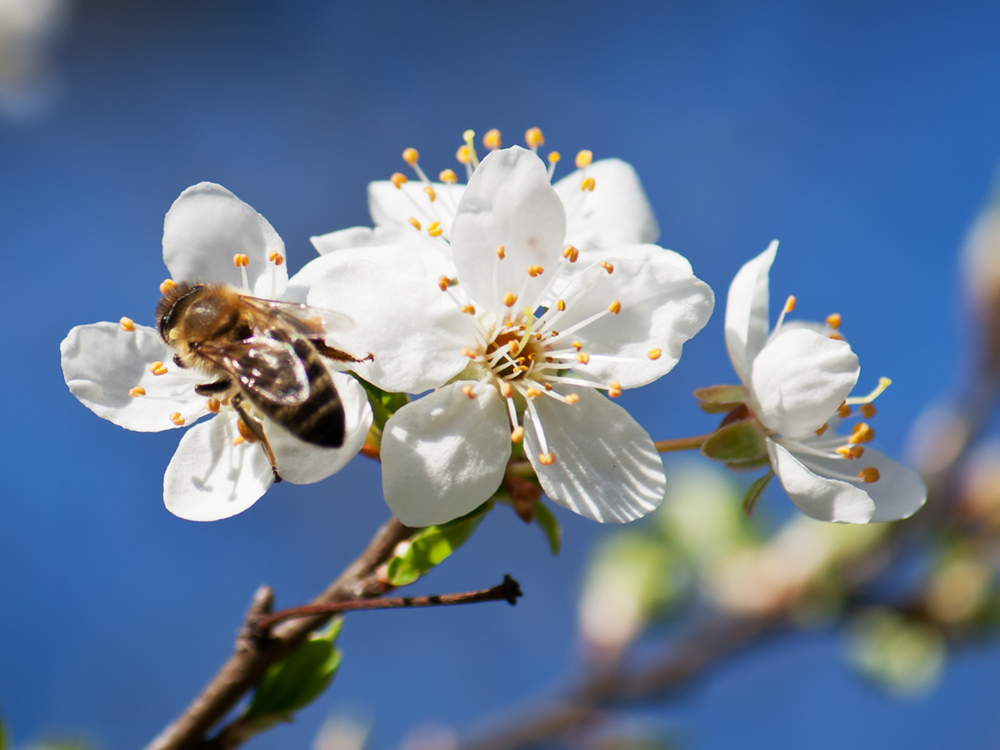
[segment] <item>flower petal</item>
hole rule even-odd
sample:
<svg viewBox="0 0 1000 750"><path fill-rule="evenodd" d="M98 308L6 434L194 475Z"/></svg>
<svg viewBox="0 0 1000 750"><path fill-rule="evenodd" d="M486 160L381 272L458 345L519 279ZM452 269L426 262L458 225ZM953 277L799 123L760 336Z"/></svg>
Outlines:
<svg viewBox="0 0 1000 750"><path fill-rule="evenodd" d="M838 474L854 463L847 460L821 459L810 455L807 460L803 454L795 454L769 438L767 442L771 464L790 499L806 514L821 521L852 523L866 523L871 520L876 509L875 502L864 489L842 480L831 478L825 474Z"/></svg>
<svg viewBox="0 0 1000 750"><path fill-rule="evenodd" d="M673 265L688 274L693 274L693 269L689 261L680 254L653 244L617 245L608 250L592 248L580 251L579 259L576 263L565 266L560 276L541 302L542 306L549 306L557 299L562 297L566 289L578 275L591 266L606 260L617 266L619 260L629 259L651 262L661 262Z"/></svg>
<svg viewBox="0 0 1000 750"><path fill-rule="evenodd" d="M876 507L871 522L884 522L902 519L911 516L925 504L927 497L927 487L917 473L889 458L879 451L867 448L863 458L853 462L862 468L871 466L878 470L880 477L878 481L864 485L865 490L875 503Z"/></svg>
<svg viewBox="0 0 1000 750"><path fill-rule="evenodd" d="M622 523L640 518L655 509L661 503L665 489L665 478L662 462L649 435L623 408L589 389L567 389L580 395L580 402L570 405L543 396L534 401L549 448L556 456L555 463L545 466L538 459L541 448L530 413L525 413L525 451L547 495L554 501L585 517L601 522Z"/></svg>
<svg viewBox="0 0 1000 750"><path fill-rule="evenodd" d="M386 424L381 445L384 496L393 513L405 525L419 527L446 522L470 512L488 499L500 485L511 452L510 429L503 399L492 385L460 380L399 409ZM472 388L473 399L462 392L467 386Z"/></svg>
<svg viewBox="0 0 1000 750"><path fill-rule="evenodd" d="M564 293L566 309L550 326L566 332L574 325L608 309L617 300L621 306L619 314L609 313L579 329L558 338L567 347L572 340L579 340L590 357L589 362L574 367L575 373L602 385L617 380L622 388L632 388L647 384L669 372L680 359L683 344L701 330L711 316L715 297L708 285L671 263L655 263L624 259L616 261L610 275L602 266L593 266L582 273Z"/></svg>
<svg viewBox="0 0 1000 750"><path fill-rule="evenodd" d="M858 358L845 341L832 339L809 329L797 328L786 331L782 330L768 343L753 361L750 376L750 385L757 415L765 426L787 437L806 437L824 425L854 388L860 373Z"/></svg>
<svg viewBox="0 0 1000 750"><path fill-rule="evenodd" d="M764 252L743 266L732 281L728 295L725 323L725 334L727 349L734 369L744 384L749 384L751 366L754 359L765 345L769 329L768 310L769 286L768 274L775 257L778 243L774 240Z"/></svg>
<svg viewBox="0 0 1000 750"><path fill-rule="evenodd" d="M406 275L369 261L355 260L341 265L315 283L308 296L308 304L315 307L345 311L355 321L355 328L338 334L332 344L362 359L368 352L373 353L374 361L352 364L350 368L367 380L386 391L417 393L442 385L463 370L469 363L461 349L476 346L475 333L471 317L461 312L453 300L426 277Z"/></svg>
<svg viewBox="0 0 1000 750"><path fill-rule="evenodd" d="M168 510L176 516L192 521L214 521L233 516L249 508L263 495L273 482L273 474L261 446L245 442L233 447L232 442L238 435L236 412L228 411L207 422L195 426L186 432L166 470L164 478L164 502Z"/></svg>
<svg viewBox="0 0 1000 750"><path fill-rule="evenodd" d="M287 283L287 262L279 266L267 260L272 251L285 256L284 244L270 224L256 211L220 185L204 182L185 189L171 207L164 220L163 251L164 261L174 280L192 282L225 282L242 289L242 274L233 262L234 255L240 253L248 255L249 264L246 268L250 292L254 296L269 299L279 299Z"/></svg>
<svg viewBox="0 0 1000 750"><path fill-rule="evenodd" d="M152 328L137 325L135 332L124 331L118 323L104 322L74 327L60 345L63 374L71 393L97 415L127 429L144 432L156 432L180 426L169 418L176 411L189 424L208 413L205 398L194 393L194 386L209 379L203 374L178 368L172 361L173 352ZM158 376L151 373L150 366L157 361L165 363L168 372ZM146 395L133 397L128 394L132 387L144 387Z"/></svg>
<svg viewBox="0 0 1000 750"><path fill-rule="evenodd" d="M532 304L547 284L549 277L542 275L532 278L527 275L528 266L539 266L553 273L563 246L566 224L565 209L549 182L546 168L539 157L526 149L515 147L491 152L475 171L460 203L452 234L452 253L460 281L473 301L496 312L500 310L502 296L509 292L521 296L520 304ZM498 246L503 246L505 258L501 261L497 255Z"/></svg>
<svg viewBox="0 0 1000 750"><path fill-rule="evenodd" d="M265 432L274 451L279 472L283 479L295 484L309 484L323 480L343 468L358 452L364 443L372 423L372 413L364 389L355 379L342 373L330 371L345 412L345 440L341 448L324 448L303 442L281 427L269 421L265 426Z"/></svg>
<svg viewBox="0 0 1000 750"><path fill-rule="evenodd" d="M376 227L404 227L416 237L418 232L410 225L409 218L414 217L421 223L424 230L431 222L439 221L445 238L451 237L452 223L456 208L465 190L465 185L450 185L439 183L430 183L436 195L436 201L432 203L424 189L425 185L421 182L413 181L404 184L400 190L390 181L375 181L368 184L368 199L369 211Z"/></svg>
<svg viewBox="0 0 1000 750"><path fill-rule="evenodd" d="M592 249L605 250L627 244L655 243L659 235L659 227L638 176L631 165L619 159L604 159L593 163L584 170L578 169L555 183L554 188L566 208L567 218L566 241L584 251ZM593 191L580 190L584 172L595 179L596 186Z"/></svg>

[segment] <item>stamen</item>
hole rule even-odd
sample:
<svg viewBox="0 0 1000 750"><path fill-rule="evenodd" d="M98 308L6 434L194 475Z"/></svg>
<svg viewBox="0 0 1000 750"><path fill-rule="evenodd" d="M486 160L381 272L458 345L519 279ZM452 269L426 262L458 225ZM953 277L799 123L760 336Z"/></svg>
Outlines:
<svg viewBox="0 0 1000 750"><path fill-rule="evenodd" d="M658 360L662 354L662 350L658 348L653 348L655 349L650 350L647 355L650 360Z"/></svg>
<svg viewBox="0 0 1000 750"><path fill-rule="evenodd" d="M846 401L838 408L837 413L840 418L845 419L851 416L851 410L849 406Z"/></svg>
<svg viewBox="0 0 1000 750"><path fill-rule="evenodd" d="M428 196L429 200L433 203L436 199L436 192L432 186L428 185L423 188L423 190Z"/></svg>
<svg viewBox="0 0 1000 750"><path fill-rule="evenodd" d="M829 426L828 424L824 424L814 432L817 436L821 436L828 430Z"/></svg>
<svg viewBox="0 0 1000 750"><path fill-rule="evenodd" d="M562 257L566 259L571 263L575 263L578 259L579 255L579 250L572 245L568 245L564 247L562 253Z"/></svg>
<svg viewBox="0 0 1000 750"><path fill-rule="evenodd" d="M506 399L512 398L514 391L513 386L509 382L505 381L500 381L500 387L501 395Z"/></svg>
<svg viewBox="0 0 1000 750"><path fill-rule="evenodd" d="M244 437L241 435L239 435L231 441L231 445L235 448L244 442Z"/></svg>
<svg viewBox="0 0 1000 750"><path fill-rule="evenodd" d="M132 388L128 391L128 395L133 398L147 395L146 394L146 390L141 386L137 386Z"/></svg>
<svg viewBox="0 0 1000 750"><path fill-rule="evenodd" d="M268 260L276 266L280 266L284 262L284 258L279 252L273 251L268 255Z"/></svg>
<svg viewBox="0 0 1000 750"><path fill-rule="evenodd" d="M781 327L785 318L786 314L795 309L796 299L794 296L789 296L787 299L774 329L776 331Z"/></svg>
<svg viewBox="0 0 1000 750"><path fill-rule="evenodd" d="M585 365L589 363L590 359L590 355L586 352L580 351L576 356L576 360L581 364Z"/></svg>
<svg viewBox="0 0 1000 750"><path fill-rule="evenodd" d="M248 266L249 262L249 257L245 254L236 254L233 258L233 262L236 267L244 268Z"/></svg>
<svg viewBox="0 0 1000 750"><path fill-rule="evenodd" d="M410 167L414 167L418 162L419 158L419 154L417 150L411 147L412 148L406 148L402 153L402 158Z"/></svg>
<svg viewBox="0 0 1000 750"><path fill-rule="evenodd" d="M478 168L479 162L475 149L474 141L475 137L475 131L468 129L463 132L463 139L468 149L471 162L473 169Z"/></svg>
<svg viewBox="0 0 1000 750"><path fill-rule="evenodd" d="M589 150L582 150L576 155L576 168L584 168L590 165L593 159L593 153Z"/></svg>
<svg viewBox="0 0 1000 750"><path fill-rule="evenodd" d="M571 346L579 352L582 348L583 344L579 340L572 342Z"/></svg>
<svg viewBox="0 0 1000 750"><path fill-rule="evenodd" d="M848 439L849 444L865 443L870 442L874 439L875 431L866 423L857 423L852 429L850 437Z"/></svg>
<svg viewBox="0 0 1000 750"><path fill-rule="evenodd" d="M880 474L877 468L873 467L867 467L857 474L858 477L862 479L866 483L872 483L877 482L880 478Z"/></svg>
<svg viewBox="0 0 1000 750"><path fill-rule="evenodd" d="M436 221L431 223L428 227L428 234L432 237L438 237L443 234L443 230L440 226L440 222Z"/></svg>
<svg viewBox="0 0 1000 750"><path fill-rule="evenodd" d="M483 139L483 146L491 151L499 149L501 146L501 134L499 130L495 128L488 130Z"/></svg>
<svg viewBox="0 0 1000 750"><path fill-rule="evenodd" d="M467 347L463 347L461 351L462 355L471 359L476 359L478 355L474 351Z"/></svg>
<svg viewBox="0 0 1000 750"><path fill-rule="evenodd" d="M543 267L536 265L528 266L527 272L533 279L540 275L544 273Z"/></svg>
<svg viewBox="0 0 1000 750"><path fill-rule="evenodd" d="M505 249L504 245L498 245L495 252L497 256L502 261L505 257Z"/></svg>
<svg viewBox="0 0 1000 750"><path fill-rule="evenodd" d="M412 226L418 231L421 231L422 226L420 221L414 217L410 217L407 222Z"/></svg>
<svg viewBox="0 0 1000 750"><path fill-rule="evenodd" d="M451 280L449 277L442 275L438 281L438 285L441 291L446 291L451 285Z"/></svg>
<svg viewBox="0 0 1000 750"><path fill-rule="evenodd" d="M832 332L834 333L829 334L828 338L839 341L844 341L844 337L838 332Z"/></svg>
<svg viewBox="0 0 1000 750"><path fill-rule="evenodd" d="M522 441L524 434L524 428L521 426L517 426L512 430L511 435L511 443L519 443Z"/></svg>
<svg viewBox="0 0 1000 750"><path fill-rule="evenodd" d="M563 399L565 403L572 405L577 403L580 399L580 395L573 393L566 395Z"/></svg>
<svg viewBox="0 0 1000 750"><path fill-rule="evenodd" d="M397 189L402 190L402 186L408 182L408 178L404 174L396 172L391 175L390 180Z"/></svg>
<svg viewBox="0 0 1000 750"><path fill-rule="evenodd" d="M842 316L838 313L833 313L826 318L826 324L833 329L837 329L841 326L842 320Z"/></svg>
<svg viewBox="0 0 1000 750"><path fill-rule="evenodd" d="M168 292L177 287L177 283L171 279L165 279L159 286L159 291L165 296Z"/></svg>
<svg viewBox="0 0 1000 750"><path fill-rule="evenodd" d="M860 458L864 455L865 451L864 447L860 445L854 445L850 447L851 454L853 458Z"/></svg>
<svg viewBox="0 0 1000 750"><path fill-rule="evenodd" d="M843 458L847 459L851 459L854 457L851 448L853 446L843 446L836 448L835 452Z"/></svg>
<svg viewBox="0 0 1000 750"><path fill-rule="evenodd" d="M883 391L891 385L892 382L889 378L883 377L879 379L879 384L872 392L865 396L861 397L853 397L845 400L845 404L868 404L875 400Z"/></svg>
<svg viewBox="0 0 1000 750"><path fill-rule="evenodd" d="M467 385L462 388L463 394L470 399L476 399L476 394L473 385Z"/></svg>
<svg viewBox="0 0 1000 750"><path fill-rule="evenodd" d="M602 261L598 264L608 272L608 274L612 274L614 270L614 266L610 263L606 261Z"/></svg>
<svg viewBox="0 0 1000 750"><path fill-rule="evenodd" d="M475 315L476 311L475 307L471 304L467 304L461 308L462 312L471 315Z"/></svg>
<svg viewBox="0 0 1000 750"><path fill-rule="evenodd" d="M168 369L163 362L157 361L150 366L150 372L154 375L159 376L167 373Z"/></svg>
<svg viewBox="0 0 1000 750"><path fill-rule="evenodd" d="M860 406L859 410L863 417L867 419L873 418L877 412L876 407L871 403L865 403Z"/></svg>
<svg viewBox="0 0 1000 750"><path fill-rule="evenodd" d="M531 150L537 153L538 146L544 145L545 140L542 131L537 127L532 127L525 132L525 141Z"/></svg>
<svg viewBox="0 0 1000 750"><path fill-rule="evenodd" d="M551 452L539 454L538 459L541 464L547 466L551 465L555 463L556 457L554 453L550 451Z"/></svg>
<svg viewBox="0 0 1000 750"><path fill-rule="evenodd" d="M513 307L517 300L517 296L512 292L506 292L503 298L503 304L507 307Z"/></svg>
<svg viewBox="0 0 1000 750"><path fill-rule="evenodd" d="M119 320L121 328L125 331L130 332L134 332L136 328L133 320L127 317L123 317Z"/></svg>
<svg viewBox="0 0 1000 750"><path fill-rule="evenodd" d="M445 169L439 173L439 180L443 183L449 184L453 184L457 183L457 176L453 170L449 169Z"/></svg>
<svg viewBox="0 0 1000 750"><path fill-rule="evenodd" d="M169 417L170 421L177 426L182 426L185 424L185 420L182 415L178 412L172 412Z"/></svg>
<svg viewBox="0 0 1000 750"><path fill-rule="evenodd" d="M618 381L610 381L608 391L608 396L612 398L616 398L622 395L622 387Z"/></svg>
<svg viewBox="0 0 1000 750"><path fill-rule="evenodd" d="M536 388L528 388L525 393L526 397L530 399L536 398L543 395L543 391Z"/></svg>
<svg viewBox="0 0 1000 750"><path fill-rule="evenodd" d="M562 299L558 299L556 303L557 310L561 312L561 311L565 311L566 307L566 302Z"/></svg>
<svg viewBox="0 0 1000 750"><path fill-rule="evenodd" d="M582 180L580 186L581 191L586 192L593 192L596 186L596 182L594 177L587 177Z"/></svg>
<svg viewBox="0 0 1000 750"><path fill-rule="evenodd" d="M214 414L218 414L221 408L221 402L217 399L213 398L209 398L206 403L206 407L210 412Z"/></svg>
<svg viewBox="0 0 1000 750"><path fill-rule="evenodd" d="M547 158L549 162L548 173L549 180L551 181L553 177L556 165L559 161L561 157L559 152L554 151L549 153Z"/></svg>
<svg viewBox="0 0 1000 750"><path fill-rule="evenodd" d="M620 313L621 309L621 304L619 300L615 300L609 305L608 309L611 313L616 315Z"/></svg>

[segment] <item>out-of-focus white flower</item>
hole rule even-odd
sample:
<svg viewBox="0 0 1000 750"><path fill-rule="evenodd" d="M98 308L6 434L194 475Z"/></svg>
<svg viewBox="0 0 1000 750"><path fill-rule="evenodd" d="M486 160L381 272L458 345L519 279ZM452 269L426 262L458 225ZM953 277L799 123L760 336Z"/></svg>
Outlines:
<svg viewBox="0 0 1000 750"><path fill-rule="evenodd" d="M358 326L337 340L350 349L352 333L364 336L364 348L377 352L375 361L354 366L362 377L386 391L417 393L434 388L439 390L398 410L385 426L382 440L383 488L388 503L401 522L415 527L445 522L469 512L493 495L504 475L513 442L521 441L545 492L555 501L586 517L603 522L625 522L646 514L661 502L664 486L662 463L649 435L625 411L595 390L606 390L611 397L662 377L679 361L683 343L700 330L711 315L714 295L680 256L665 253L663 263L617 256L612 248L605 259L578 271L557 298L551 299L564 274L581 262L579 249L566 244L566 211L544 164L533 152L516 147L491 153L478 167L461 197L450 229L452 257L457 277L434 280L400 265L404 248L372 249L366 259L343 262L313 286L307 301L318 308L338 304L349 310Z"/></svg>
<svg viewBox="0 0 1000 750"><path fill-rule="evenodd" d="M29 116L43 109L50 100L54 84L49 55L49 43L66 18L69 7L69 0L0 0L0 111L13 116Z"/></svg>
<svg viewBox="0 0 1000 750"><path fill-rule="evenodd" d="M63 373L71 392L97 415L129 430L155 432L192 424L210 413L216 418L190 428L182 438L164 476L164 502L169 511L183 518L201 521L217 520L240 513L259 499L275 480L269 463L260 446L249 443L240 433L236 411L214 398L198 395L193 388L207 379L207 375L174 365L175 350L164 343L156 330L123 318L120 323L105 322L73 328L61 345ZM172 279L191 282L227 282L253 296L279 300L289 283L282 239L262 216L220 185L201 183L185 190L168 211L164 222L163 257ZM306 444L259 414L283 478L294 483L315 483L338 471L361 448L373 418L363 389L352 377L330 371L346 411L345 445L333 450ZM247 256L243 268L233 264L234 253Z"/></svg>
<svg viewBox="0 0 1000 750"><path fill-rule="evenodd" d="M766 251L742 267L730 286L725 321L726 344L732 364L748 392L747 407L765 429L767 451L772 467L790 498L803 512L819 520L854 523L894 520L911 516L926 500L926 486L917 474L865 445L875 433L866 422L857 422L848 438L835 434L841 418L851 416L851 406L860 405L859 415L868 419L875 413L871 402L889 382L885 380L869 397L848 398L860 375L859 360L837 331L839 316L831 316L825 324L784 323L784 316L795 304L791 297L774 330L769 333L768 309L769 271L778 247L775 241Z"/></svg>

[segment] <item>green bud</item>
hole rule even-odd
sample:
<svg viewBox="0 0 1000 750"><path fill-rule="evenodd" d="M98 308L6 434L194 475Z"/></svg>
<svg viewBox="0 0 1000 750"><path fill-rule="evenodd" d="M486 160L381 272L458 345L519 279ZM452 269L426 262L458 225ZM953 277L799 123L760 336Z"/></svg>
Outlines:
<svg viewBox="0 0 1000 750"><path fill-rule="evenodd" d="M756 418L748 418L721 426L706 439L700 451L705 457L736 466L767 461L767 452L764 429Z"/></svg>

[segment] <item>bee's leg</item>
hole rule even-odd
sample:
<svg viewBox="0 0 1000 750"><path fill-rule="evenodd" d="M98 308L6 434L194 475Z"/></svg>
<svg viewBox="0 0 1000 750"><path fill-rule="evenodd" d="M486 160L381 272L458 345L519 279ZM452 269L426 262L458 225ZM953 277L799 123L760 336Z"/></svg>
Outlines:
<svg viewBox="0 0 1000 750"><path fill-rule="evenodd" d="M275 482L281 482L282 478L278 472L275 457L272 449L264 433L262 426L248 414L243 406L243 398L242 394L237 394L232 399L231 404L236 411L240 421L252 434L257 441L259 441L270 464L274 477Z"/></svg>
<svg viewBox="0 0 1000 750"><path fill-rule="evenodd" d="M328 346L322 339L309 339L313 344L321 355L331 360L341 362L349 362L356 363L375 360L373 353L368 353L366 357L359 359L348 353L338 349Z"/></svg>
<svg viewBox="0 0 1000 750"><path fill-rule="evenodd" d="M203 396L210 396L227 391L232 387L232 381L228 378L223 378L219 380L211 383L196 385L194 389L197 394Z"/></svg>

